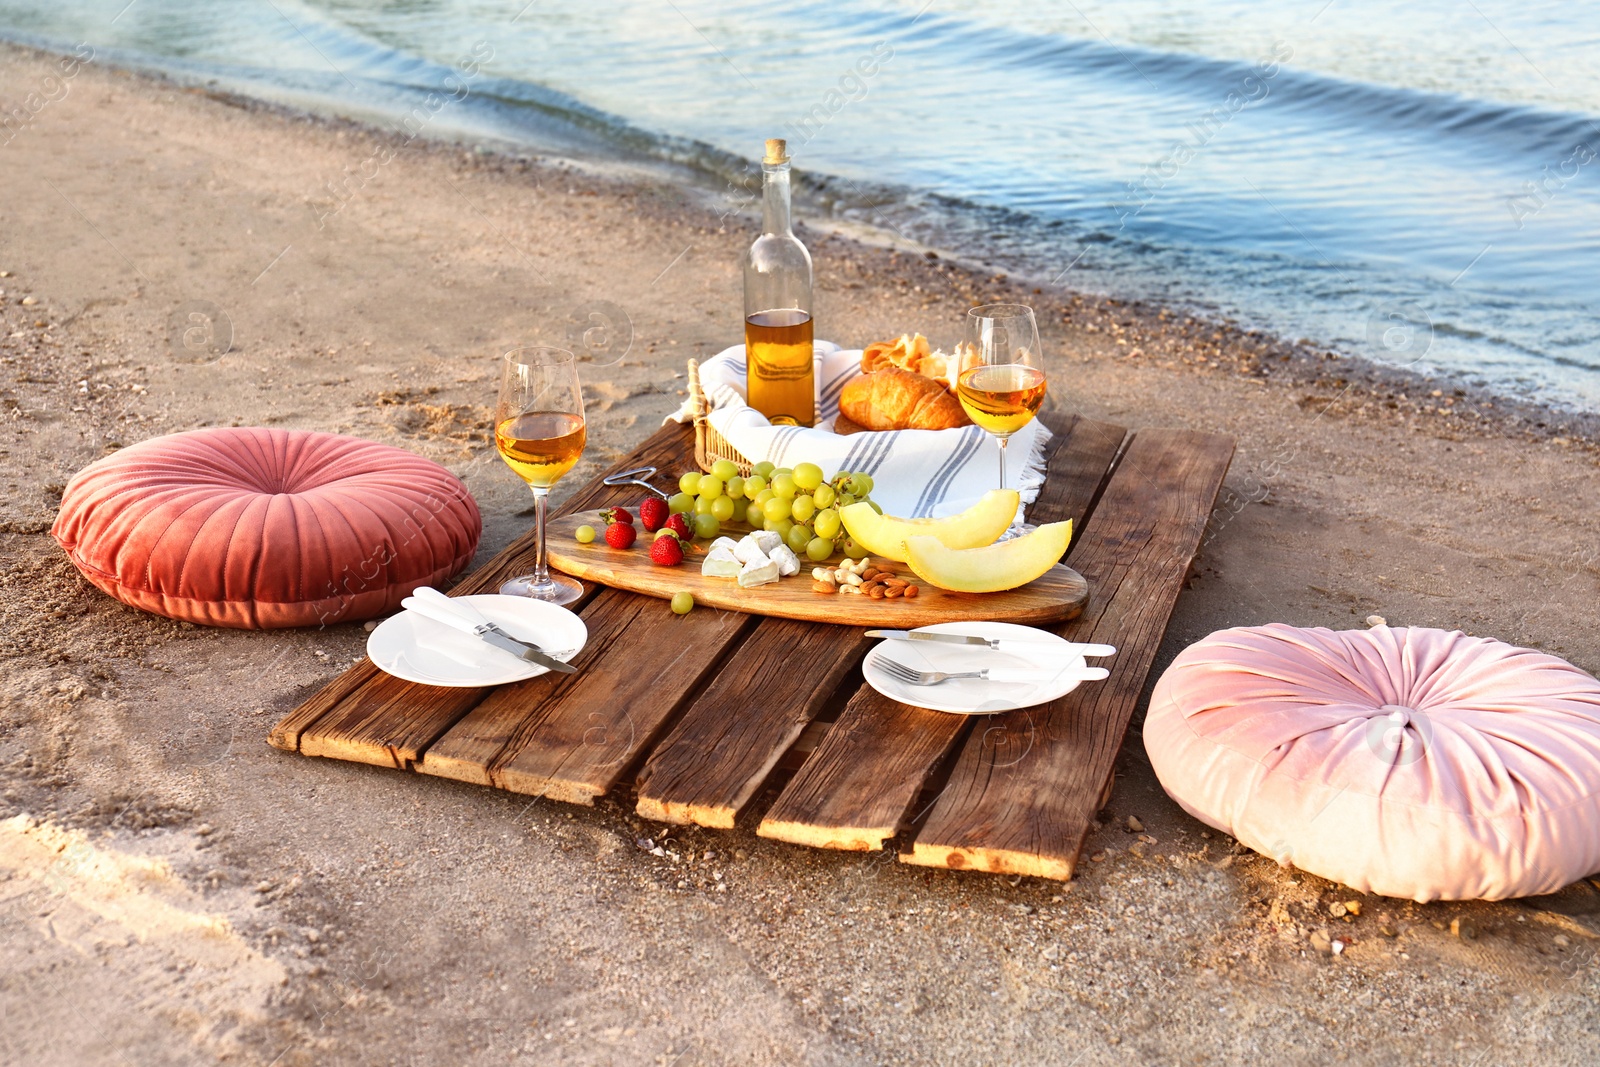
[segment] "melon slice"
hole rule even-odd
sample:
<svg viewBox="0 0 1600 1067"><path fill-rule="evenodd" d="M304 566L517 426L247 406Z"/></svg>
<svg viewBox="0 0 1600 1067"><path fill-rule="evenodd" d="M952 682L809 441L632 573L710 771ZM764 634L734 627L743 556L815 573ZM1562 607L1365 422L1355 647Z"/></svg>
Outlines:
<svg viewBox="0 0 1600 1067"><path fill-rule="evenodd" d="M895 561L906 561L905 541L914 536L931 536L947 547L958 549L974 548L993 544L1010 526L1016 515L1020 500L1016 490L992 490L971 507L957 515L943 518L904 519L878 513L869 503L858 502L841 509L840 517L846 531L860 547L873 556Z"/></svg>
<svg viewBox="0 0 1600 1067"><path fill-rule="evenodd" d="M1027 534L1009 540L980 547L956 549L931 536L913 536L906 541L907 562L915 574L933 586L952 591L979 593L1013 589L1039 578L1062 558L1071 540L1072 525L1070 521L1043 525Z"/></svg>

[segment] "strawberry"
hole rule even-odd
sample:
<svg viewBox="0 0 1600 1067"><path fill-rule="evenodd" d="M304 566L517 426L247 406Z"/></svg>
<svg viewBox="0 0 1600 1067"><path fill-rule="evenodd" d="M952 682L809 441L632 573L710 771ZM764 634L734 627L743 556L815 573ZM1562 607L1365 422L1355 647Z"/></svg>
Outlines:
<svg viewBox="0 0 1600 1067"><path fill-rule="evenodd" d="M663 527L667 521L669 513L668 507L665 501L657 497L651 496L643 500L638 509L639 519L646 532L654 533Z"/></svg>
<svg viewBox="0 0 1600 1067"><path fill-rule="evenodd" d="M664 528L672 530L677 536L685 541L692 540L692 534L687 519L681 514L671 514L664 524Z"/></svg>
<svg viewBox="0 0 1600 1067"><path fill-rule="evenodd" d="M684 560L683 542L681 538L673 534L665 534L656 538L651 545L649 552L650 558L655 564L665 566L676 566Z"/></svg>
<svg viewBox="0 0 1600 1067"><path fill-rule="evenodd" d="M602 521L609 525L618 523L629 524L633 523L633 516L628 510L618 507L614 507L603 510L600 514Z"/></svg>
<svg viewBox="0 0 1600 1067"><path fill-rule="evenodd" d="M632 546L637 536L637 531L631 522L612 522L605 531L605 540L611 547L619 549L626 549Z"/></svg>

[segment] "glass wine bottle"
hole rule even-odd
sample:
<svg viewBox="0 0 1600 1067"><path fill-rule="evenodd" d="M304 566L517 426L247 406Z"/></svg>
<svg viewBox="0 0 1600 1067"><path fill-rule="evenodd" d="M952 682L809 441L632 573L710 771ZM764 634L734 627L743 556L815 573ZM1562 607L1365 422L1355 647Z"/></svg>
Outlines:
<svg viewBox="0 0 1600 1067"><path fill-rule="evenodd" d="M745 333L749 403L775 424L813 426L816 408L812 307L812 263L808 251L792 232L790 166L784 139L768 139L763 164L763 231L750 247L744 265Z"/></svg>

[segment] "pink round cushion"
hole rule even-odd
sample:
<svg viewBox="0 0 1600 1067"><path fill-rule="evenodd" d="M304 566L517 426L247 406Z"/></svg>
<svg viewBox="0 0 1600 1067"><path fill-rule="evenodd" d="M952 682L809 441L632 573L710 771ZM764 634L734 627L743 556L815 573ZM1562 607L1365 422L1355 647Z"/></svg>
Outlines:
<svg viewBox="0 0 1600 1067"><path fill-rule="evenodd" d="M1556 657L1492 640L1434 629L1381 627L1350 632L1273 625L1218 631L1182 652L1156 685L1142 736L1162 786L1187 812L1267 856L1358 890L1417 900L1499 898L1552 892L1600 869L1600 681Z"/></svg>
<svg viewBox="0 0 1600 1067"><path fill-rule="evenodd" d="M130 446L83 469L68 483L52 533L86 579L125 604L176 619L234 628L278 628L358 621L393 611L416 586L443 582L471 561L482 530L479 509L461 481L440 465L398 448L337 434L262 428L212 428L172 434Z"/></svg>

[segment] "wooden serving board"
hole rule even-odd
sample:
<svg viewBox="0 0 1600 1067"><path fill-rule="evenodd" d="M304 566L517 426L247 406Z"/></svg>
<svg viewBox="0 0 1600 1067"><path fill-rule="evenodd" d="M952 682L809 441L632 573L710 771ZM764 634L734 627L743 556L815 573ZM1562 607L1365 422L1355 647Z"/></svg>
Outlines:
<svg viewBox="0 0 1600 1067"><path fill-rule="evenodd" d="M920 586L916 599L874 599L863 596L819 593L811 590L811 567L820 566L802 557L802 574L754 588L740 588L734 580L704 577L699 569L710 542L697 541L688 548L683 563L673 568L653 564L648 553L651 535L641 531L633 547L622 551L605 544L599 511L585 511L555 517L548 522L549 566L579 579L650 596L668 598L681 591L690 591L699 606L798 620L902 629L973 619L1035 624L1072 620L1082 613L1088 600L1088 583L1075 571L1059 563L1040 578L1020 588L997 593L975 594L944 591L916 578L905 563L888 563L895 573ZM579 544L573 535L579 525L591 525L602 535L592 544ZM729 523L724 532L737 540L749 528Z"/></svg>

